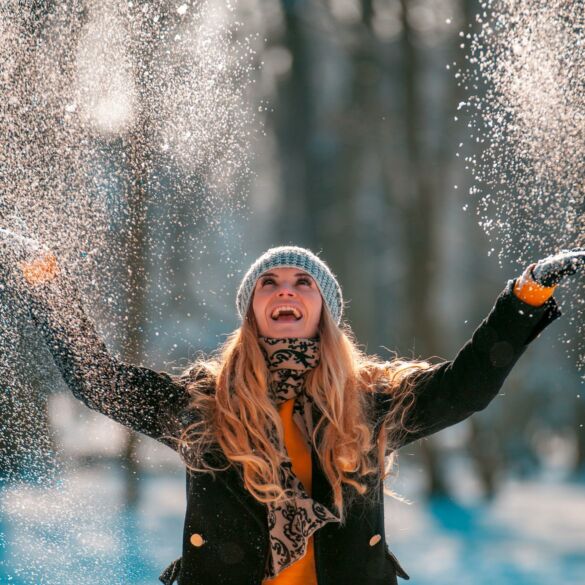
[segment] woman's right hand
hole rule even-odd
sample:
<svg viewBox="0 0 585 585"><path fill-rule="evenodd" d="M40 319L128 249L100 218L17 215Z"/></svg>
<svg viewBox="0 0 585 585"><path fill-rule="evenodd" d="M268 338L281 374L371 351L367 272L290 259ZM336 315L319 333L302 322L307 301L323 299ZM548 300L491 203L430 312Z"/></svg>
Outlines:
<svg viewBox="0 0 585 585"><path fill-rule="evenodd" d="M53 280L60 272L59 266L56 258L54 254L50 252L43 252L40 256L29 262L23 262L19 263L19 267L26 281L32 285L42 284Z"/></svg>
<svg viewBox="0 0 585 585"><path fill-rule="evenodd" d="M3 251L15 256L20 260L24 260L27 256L30 257L43 250L43 246L36 240L18 234L6 228L0 227L0 245L2 245Z"/></svg>

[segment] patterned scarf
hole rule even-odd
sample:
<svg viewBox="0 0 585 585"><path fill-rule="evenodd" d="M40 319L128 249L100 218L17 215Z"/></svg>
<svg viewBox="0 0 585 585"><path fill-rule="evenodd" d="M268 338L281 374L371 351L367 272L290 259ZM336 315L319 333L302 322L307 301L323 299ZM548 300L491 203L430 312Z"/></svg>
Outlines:
<svg viewBox="0 0 585 585"><path fill-rule="evenodd" d="M291 500L278 504L268 503L268 521L270 548L265 578L273 578L285 568L305 555L309 537L326 523L340 520L337 516L309 496L301 482L296 476L289 461L282 464L280 469L282 484L285 490L293 495ZM310 438L313 430L312 411L313 400L305 391L305 380L307 372L319 365L319 342L317 338L293 338L281 339L260 337L259 341L267 362L269 373L269 391L271 399L277 407L289 399L296 398L293 411L293 420L299 428L310 451L311 447ZM271 439L276 445L276 438L274 434Z"/></svg>

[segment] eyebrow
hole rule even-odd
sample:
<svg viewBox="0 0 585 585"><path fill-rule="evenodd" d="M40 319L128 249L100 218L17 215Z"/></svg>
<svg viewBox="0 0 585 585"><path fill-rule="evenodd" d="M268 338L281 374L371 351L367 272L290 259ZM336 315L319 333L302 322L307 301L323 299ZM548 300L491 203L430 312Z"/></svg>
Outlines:
<svg viewBox="0 0 585 585"><path fill-rule="evenodd" d="M268 272L261 274L260 278L266 277L270 276L271 277L279 278L278 277L275 273ZM297 273L293 276L297 277L301 277L299 276L306 277L313 279L312 278L309 274L302 272L298 273Z"/></svg>

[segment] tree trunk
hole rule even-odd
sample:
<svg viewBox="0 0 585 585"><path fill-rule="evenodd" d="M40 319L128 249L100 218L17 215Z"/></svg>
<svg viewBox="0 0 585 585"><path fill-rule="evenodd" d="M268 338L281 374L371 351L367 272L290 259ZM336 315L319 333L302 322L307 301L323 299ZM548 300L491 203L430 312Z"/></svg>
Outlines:
<svg viewBox="0 0 585 585"><path fill-rule="evenodd" d="M316 188L314 181L313 153L311 144L314 120L313 103L312 62L309 44L300 14L306 8L300 0L282 1L285 24L284 45L288 50L292 59L291 68L287 78L282 81L280 91L279 108L276 114L276 131L282 164L283 202L277 232L282 236L282 243L290 243L292 238L297 238L301 235L302 245L314 248L318 222L313 207L312 191Z"/></svg>
<svg viewBox="0 0 585 585"><path fill-rule="evenodd" d="M126 159L130 176L127 189L126 212L122 234L122 244L125 255L127 281L123 283L126 302L126 312L123 324L123 361L132 364L140 364L144 356L146 307L148 278L147 260L149 251L147 218L148 214L148 199L153 161L153 127L148 99L153 57L158 40L157 31L163 30L163 24L168 15L164 3L155 3L159 20L144 20L133 41L134 71L138 93L135 119L129 135L126 139ZM140 437L129 429L123 451L123 466L126 471L126 501L129 506L135 504L138 498L139 464L136 457Z"/></svg>
<svg viewBox="0 0 585 585"><path fill-rule="evenodd" d="M7 289L1 291L0 314L0 338L2 342L0 361L0 481L24 480L29 481L47 481L58 465L50 427L47 408L49 391L53 391L60 383L50 356L42 341L29 323L27 311L19 297Z"/></svg>
<svg viewBox="0 0 585 585"><path fill-rule="evenodd" d="M438 244L435 230L437 193L432 164L425 155L421 122L425 117L423 97L419 82L421 65L414 37L408 17L411 1L401 0L403 33L402 37L404 102L406 143L409 160L410 189L405 208L405 227L404 232L407 261L406 283L409 319L416 342L415 357L438 354L437 324L432 311L432 296L434 292ZM432 439L423 442L422 448L429 480L429 496L447 494L447 488L440 472L437 450Z"/></svg>

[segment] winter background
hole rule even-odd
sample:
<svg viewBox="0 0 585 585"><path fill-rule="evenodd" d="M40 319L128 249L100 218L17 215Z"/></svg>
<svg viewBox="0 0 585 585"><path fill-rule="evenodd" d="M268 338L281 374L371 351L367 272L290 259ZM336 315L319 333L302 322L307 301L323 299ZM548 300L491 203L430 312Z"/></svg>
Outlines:
<svg viewBox="0 0 585 585"><path fill-rule="evenodd" d="M346 315L361 343L373 354L451 359L487 313L504 285L530 262L563 248L585 245L584 6L582 0L241 0L172 2L168 0L2 0L0 14L0 225L44 242L77 277L87 309L112 352L126 361L177 373L200 351L212 351L237 324L234 301L238 281L255 256L271 245L294 243L319 251L339 277L348 303ZM585 523L584 280L581 275L561 286L556 295L564 314L533 343L509 377L499 397L482 413L400 452L400 475L390 485L411 503L386 500L386 538L415 584L585 584ZM183 466L173 451L95 414L73 399L9 289L0 289L0 584L151 584L180 551L185 498Z"/></svg>

